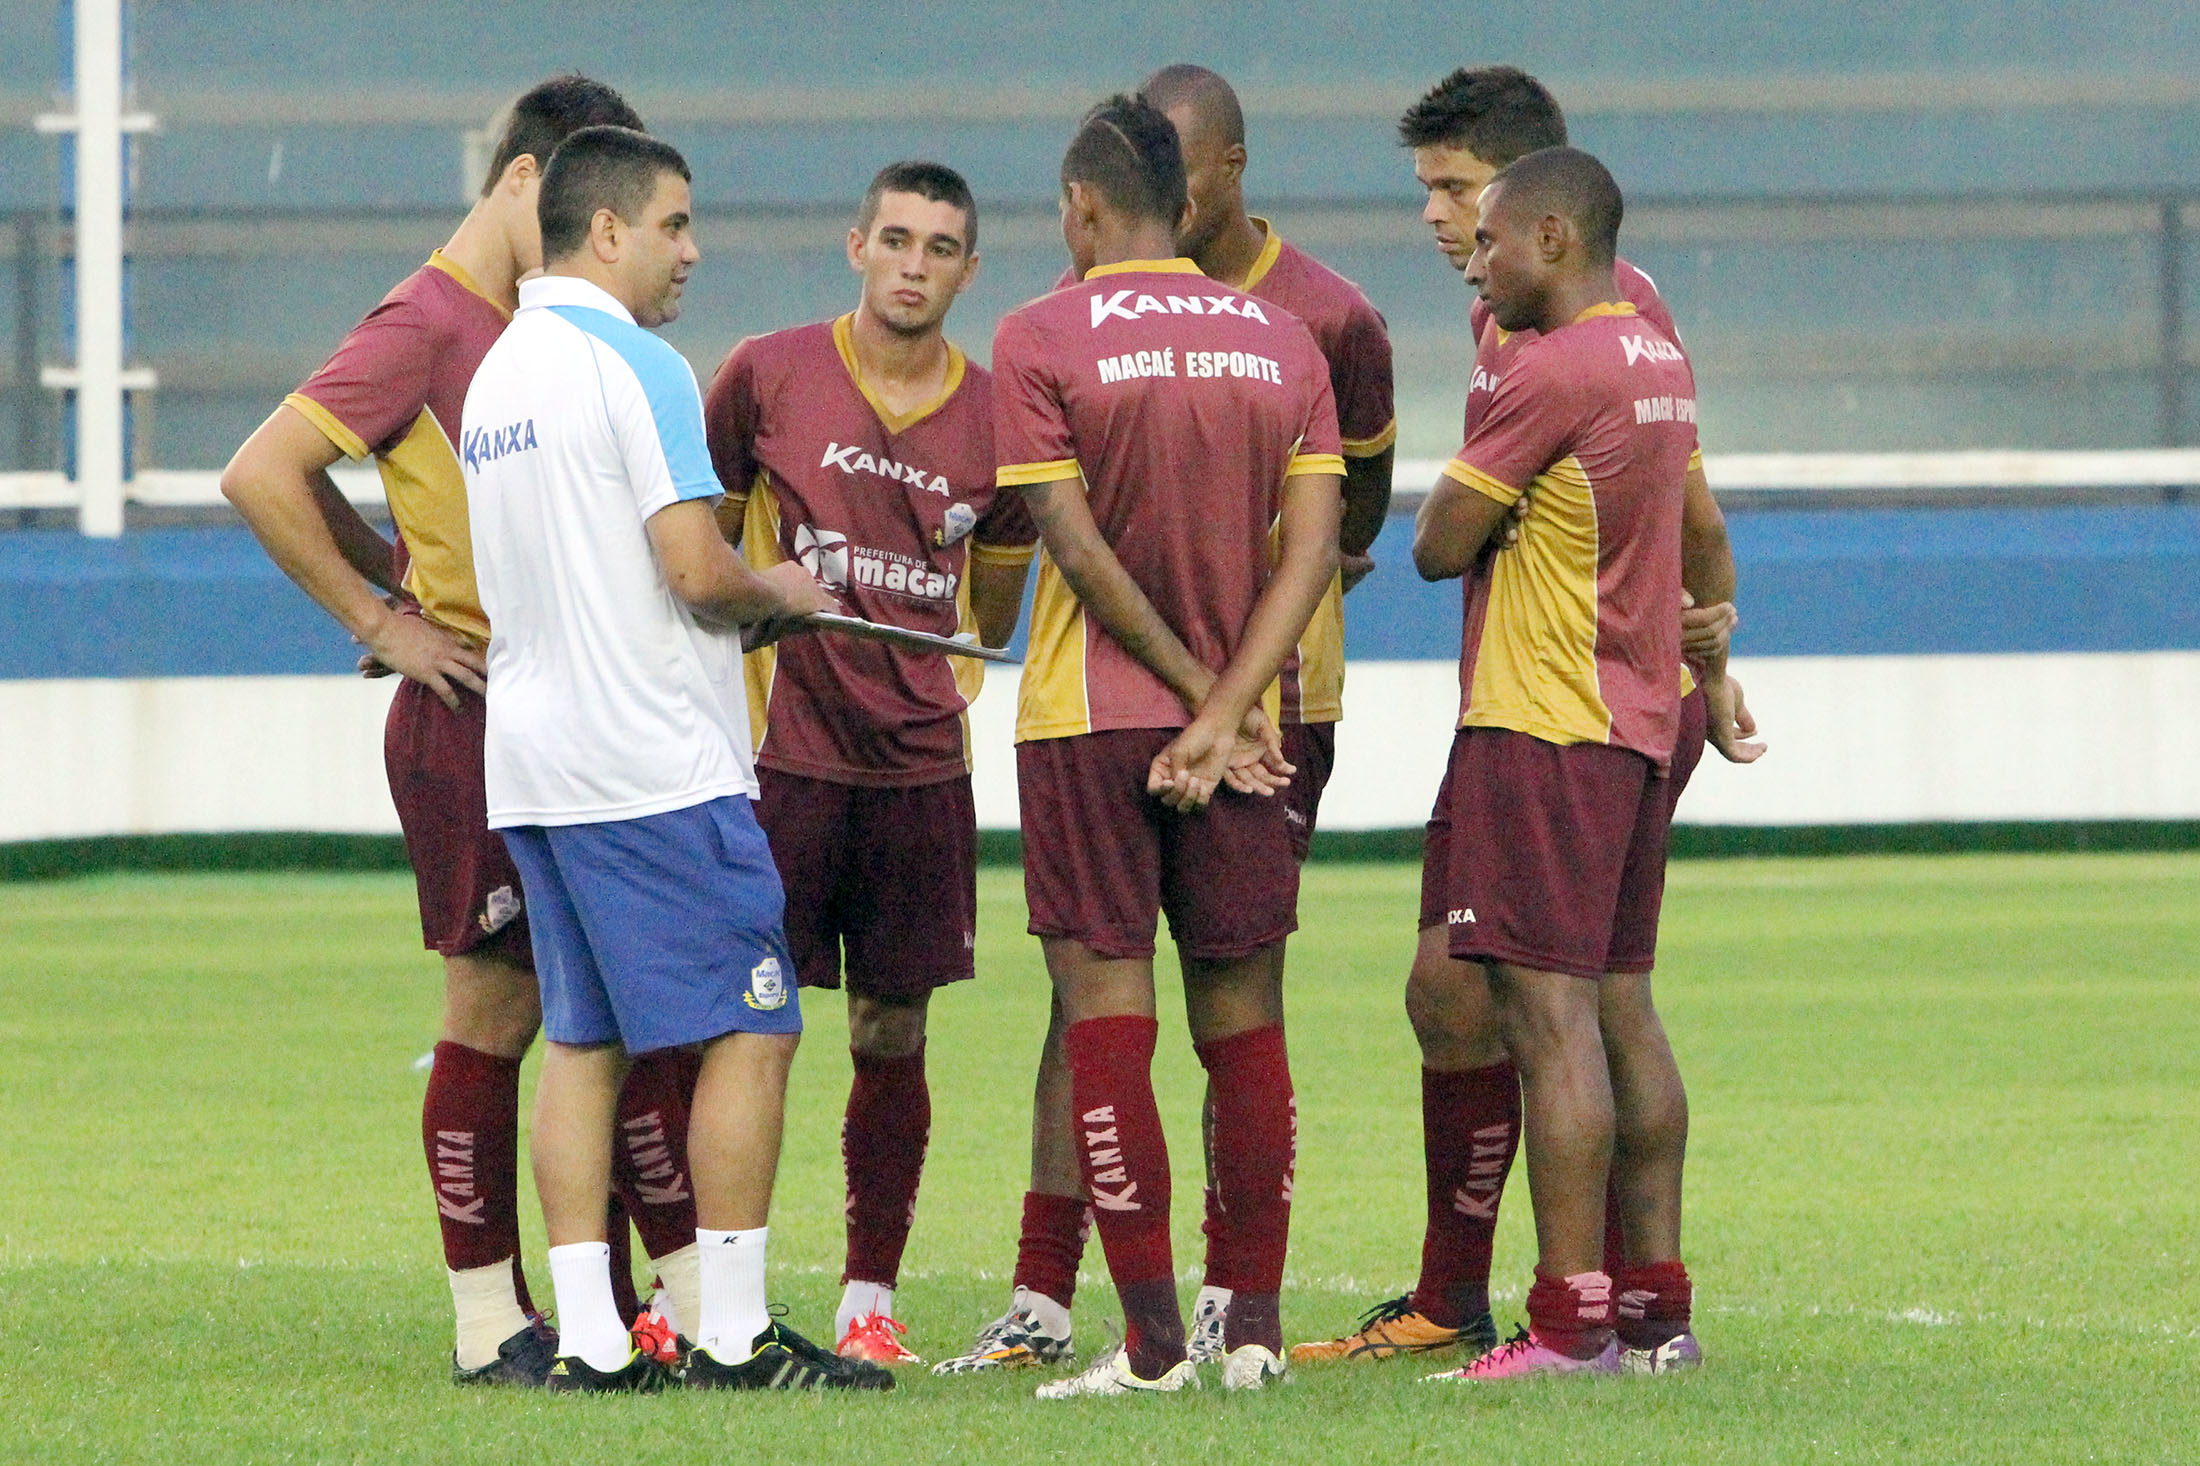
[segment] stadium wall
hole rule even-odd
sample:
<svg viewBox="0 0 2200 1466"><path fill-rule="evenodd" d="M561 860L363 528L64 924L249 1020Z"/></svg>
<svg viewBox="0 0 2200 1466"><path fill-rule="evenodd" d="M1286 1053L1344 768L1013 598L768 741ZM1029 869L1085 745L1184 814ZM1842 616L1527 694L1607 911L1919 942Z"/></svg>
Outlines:
<svg viewBox="0 0 2200 1466"><path fill-rule="evenodd" d="M2037 508L1736 510L1730 514L1744 586L1736 666L1774 751L1748 770L1709 760L1680 812L1690 825L1766 829L1992 822L2200 821L2200 545L2200 506L2168 503ZM141 529L112 542L30 531L0 538L0 843L244 830L389 835L397 829L380 772L380 722L392 686L348 674L355 650L237 528ZM1380 568L1348 602L1349 678L1337 776L1322 810L1326 830L1367 831L1417 826L1438 779L1456 708L1457 587L1423 585L1407 564L1407 526L1395 521L1377 545ZM1015 668L999 669L973 714L981 824L1007 830L1017 823L1010 748Z"/></svg>

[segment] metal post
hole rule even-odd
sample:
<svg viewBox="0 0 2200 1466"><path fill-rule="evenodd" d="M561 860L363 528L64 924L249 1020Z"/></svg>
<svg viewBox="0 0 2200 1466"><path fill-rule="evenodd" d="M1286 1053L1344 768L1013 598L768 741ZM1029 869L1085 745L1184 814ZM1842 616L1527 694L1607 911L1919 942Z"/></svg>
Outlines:
<svg viewBox="0 0 2200 1466"><path fill-rule="evenodd" d="M2160 257L2161 335L2159 369L2159 440L2162 447L2176 447L2184 441L2184 257L2186 246L2182 200L2172 199L2161 206Z"/></svg>
<svg viewBox="0 0 2200 1466"><path fill-rule="evenodd" d="M40 380L41 276L38 217L27 209L14 217L13 254L17 290L15 303L16 467L22 470L50 469L54 464L31 462L32 447L43 439L44 403Z"/></svg>
<svg viewBox="0 0 2200 1466"><path fill-rule="evenodd" d="M122 0L76 0L74 11L75 204L76 364L76 448L80 530L88 536L114 537L122 533L124 497L123 323Z"/></svg>

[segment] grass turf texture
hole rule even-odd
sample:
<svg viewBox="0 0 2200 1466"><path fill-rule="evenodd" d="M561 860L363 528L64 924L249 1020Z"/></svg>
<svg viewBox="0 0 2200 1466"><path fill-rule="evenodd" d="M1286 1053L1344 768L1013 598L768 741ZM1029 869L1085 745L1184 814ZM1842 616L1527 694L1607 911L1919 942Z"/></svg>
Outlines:
<svg viewBox="0 0 2200 1466"><path fill-rule="evenodd" d="M1695 1378L1424 1388L1416 1362L1307 1371L1265 1395L1044 1405L1029 1399L1035 1373L947 1381L907 1372L893 1397L574 1399L450 1388L447 1304L417 1146L418 1058L434 1038L436 970L413 945L410 882L382 875L117 876L0 890L0 1105L9 1154L0 1194L0 1458L27 1460L805 1460L1344 1460L1436 1457L1626 1461L2157 1461L2191 1453L2200 1404L2191 1248L2200 1231L2194 950L2200 950L2200 856L2124 855L1737 861L1677 864L1668 900L1660 996L1695 1102L1687 1239L1710 1366ZM1409 1282L1417 1258L1420 1178L1416 1060L1398 1003L1417 878L1411 867L1326 865L1309 870L1289 998L1303 1143L1284 1324L1291 1339L1328 1335ZM936 1126L900 1308L928 1357L954 1351L1005 1302L1025 1159L1028 1089L1045 996L1012 871L981 876L981 979L937 1000L931 1049ZM848 1074L837 998L811 996L774 1228L775 1293L814 1337L830 1327L841 1240L836 1129ZM1175 1149L1179 1270L1197 1265L1196 1067L1167 989L1157 1078ZM1531 1259L1524 1176L1516 1171L1499 1246L1500 1319L1515 1316ZM1077 1315L1088 1353L1116 1316L1094 1241ZM549 1296L538 1222L528 1232L537 1289Z"/></svg>

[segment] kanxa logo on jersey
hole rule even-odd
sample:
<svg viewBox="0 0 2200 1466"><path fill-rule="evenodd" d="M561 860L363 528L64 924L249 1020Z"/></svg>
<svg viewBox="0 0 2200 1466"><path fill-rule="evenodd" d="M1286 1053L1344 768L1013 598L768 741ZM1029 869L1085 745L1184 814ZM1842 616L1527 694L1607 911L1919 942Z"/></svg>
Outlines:
<svg viewBox="0 0 2200 1466"><path fill-rule="evenodd" d="M1469 396L1484 392L1494 393L1501 378L1500 374L1490 372L1478 364L1474 369L1470 382Z"/></svg>
<svg viewBox="0 0 2200 1466"><path fill-rule="evenodd" d="M1108 294L1095 293L1090 299L1091 326L1096 329L1105 321L1114 318L1135 321L1145 315L1235 316L1268 325L1268 320L1255 299L1246 296L1172 295L1160 297L1127 289Z"/></svg>
<svg viewBox="0 0 2200 1466"><path fill-rule="evenodd" d="M918 466L905 464L863 451L858 444L841 445L837 441L828 443L819 467L834 467L847 474L869 473L947 497L952 497L951 487L945 476Z"/></svg>
<svg viewBox="0 0 2200 1466"><path fill-rule="evenodd" d="M1619 337L1625 356L1625 365L1632 367L1645 359L1655 363L1680 362L1685 359L1680 349L1672 343L1656 337L1633 335Z"/></svg>
<svg viewBox="0 0 2200 1466"><path fill-rule="evenodd" d="M478 470L485 464L515 453L538 447L534 421L530 418L521 422L492 428L475 428L462 434L461 458L466 467Z"/></svg>
<svg viewBox="0 0 2200 1466"><path fill-rule="evenodd" d="M793 546L797 560L824 585L836 591L847 591L851 586L868 588L929 600L953 602L959 586L959 575L934 569L925 562L904 555L851 543L844 534L803 525L796 527Z"/></svg>

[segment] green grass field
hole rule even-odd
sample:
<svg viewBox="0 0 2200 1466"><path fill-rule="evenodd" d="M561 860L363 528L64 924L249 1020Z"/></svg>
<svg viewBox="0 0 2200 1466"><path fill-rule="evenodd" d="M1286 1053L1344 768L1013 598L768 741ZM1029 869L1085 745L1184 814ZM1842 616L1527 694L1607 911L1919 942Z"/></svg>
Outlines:
<svg viewBox="0 0 2200 1466"><path fill-rule="evenodd" d="M417 1147L418 1059L434 1039L435 967L414 945L409 881L385 876L114 877L0 889L0 1458L22 1460L674 1461L1390 1460L2039 1462L2200 1460L2200 1289L2191 1260L2200 1238L2200 856L2142 855L1700 862L1674 867L1660 993L1695 1103L1687 1240L1709 1368L1691 1378L1432 1388L1411 1365L1304 1371L1290 1388L1254 1396L1039 1405L1029 1375L955 1380L908 1374L893 1397L585 1399L451 1389L447 1305ZM1417 1254L1420 1174L1416 1061L1398 1001L1416 889L1408 866L1312 866L1290 984L1303 1149L1284 1323L1292 1339L1329 1333L1409 1281ZM1028 1082L1045 1003L1014 872L985 872L980 978L937 1002L931 1051L937 1121L901 1307L921 1353L951 1352L1004 1304L1025 1158ZM835 1135L848 1072L838 1002L817 1000L798 1071L774 1234L776 1289L801 1329L824 1333L838 1289L840 1176ZM1197 1264L1196 1065L1166 994L1158 1080L1176 1148L1179 1269ZM1516 1317L1530 1259L1524 1179L1516 1172L1497 1263L1501 1325ZM1116 1318L1093 1246L1078 1318L1088 1350Z"/></svg>

